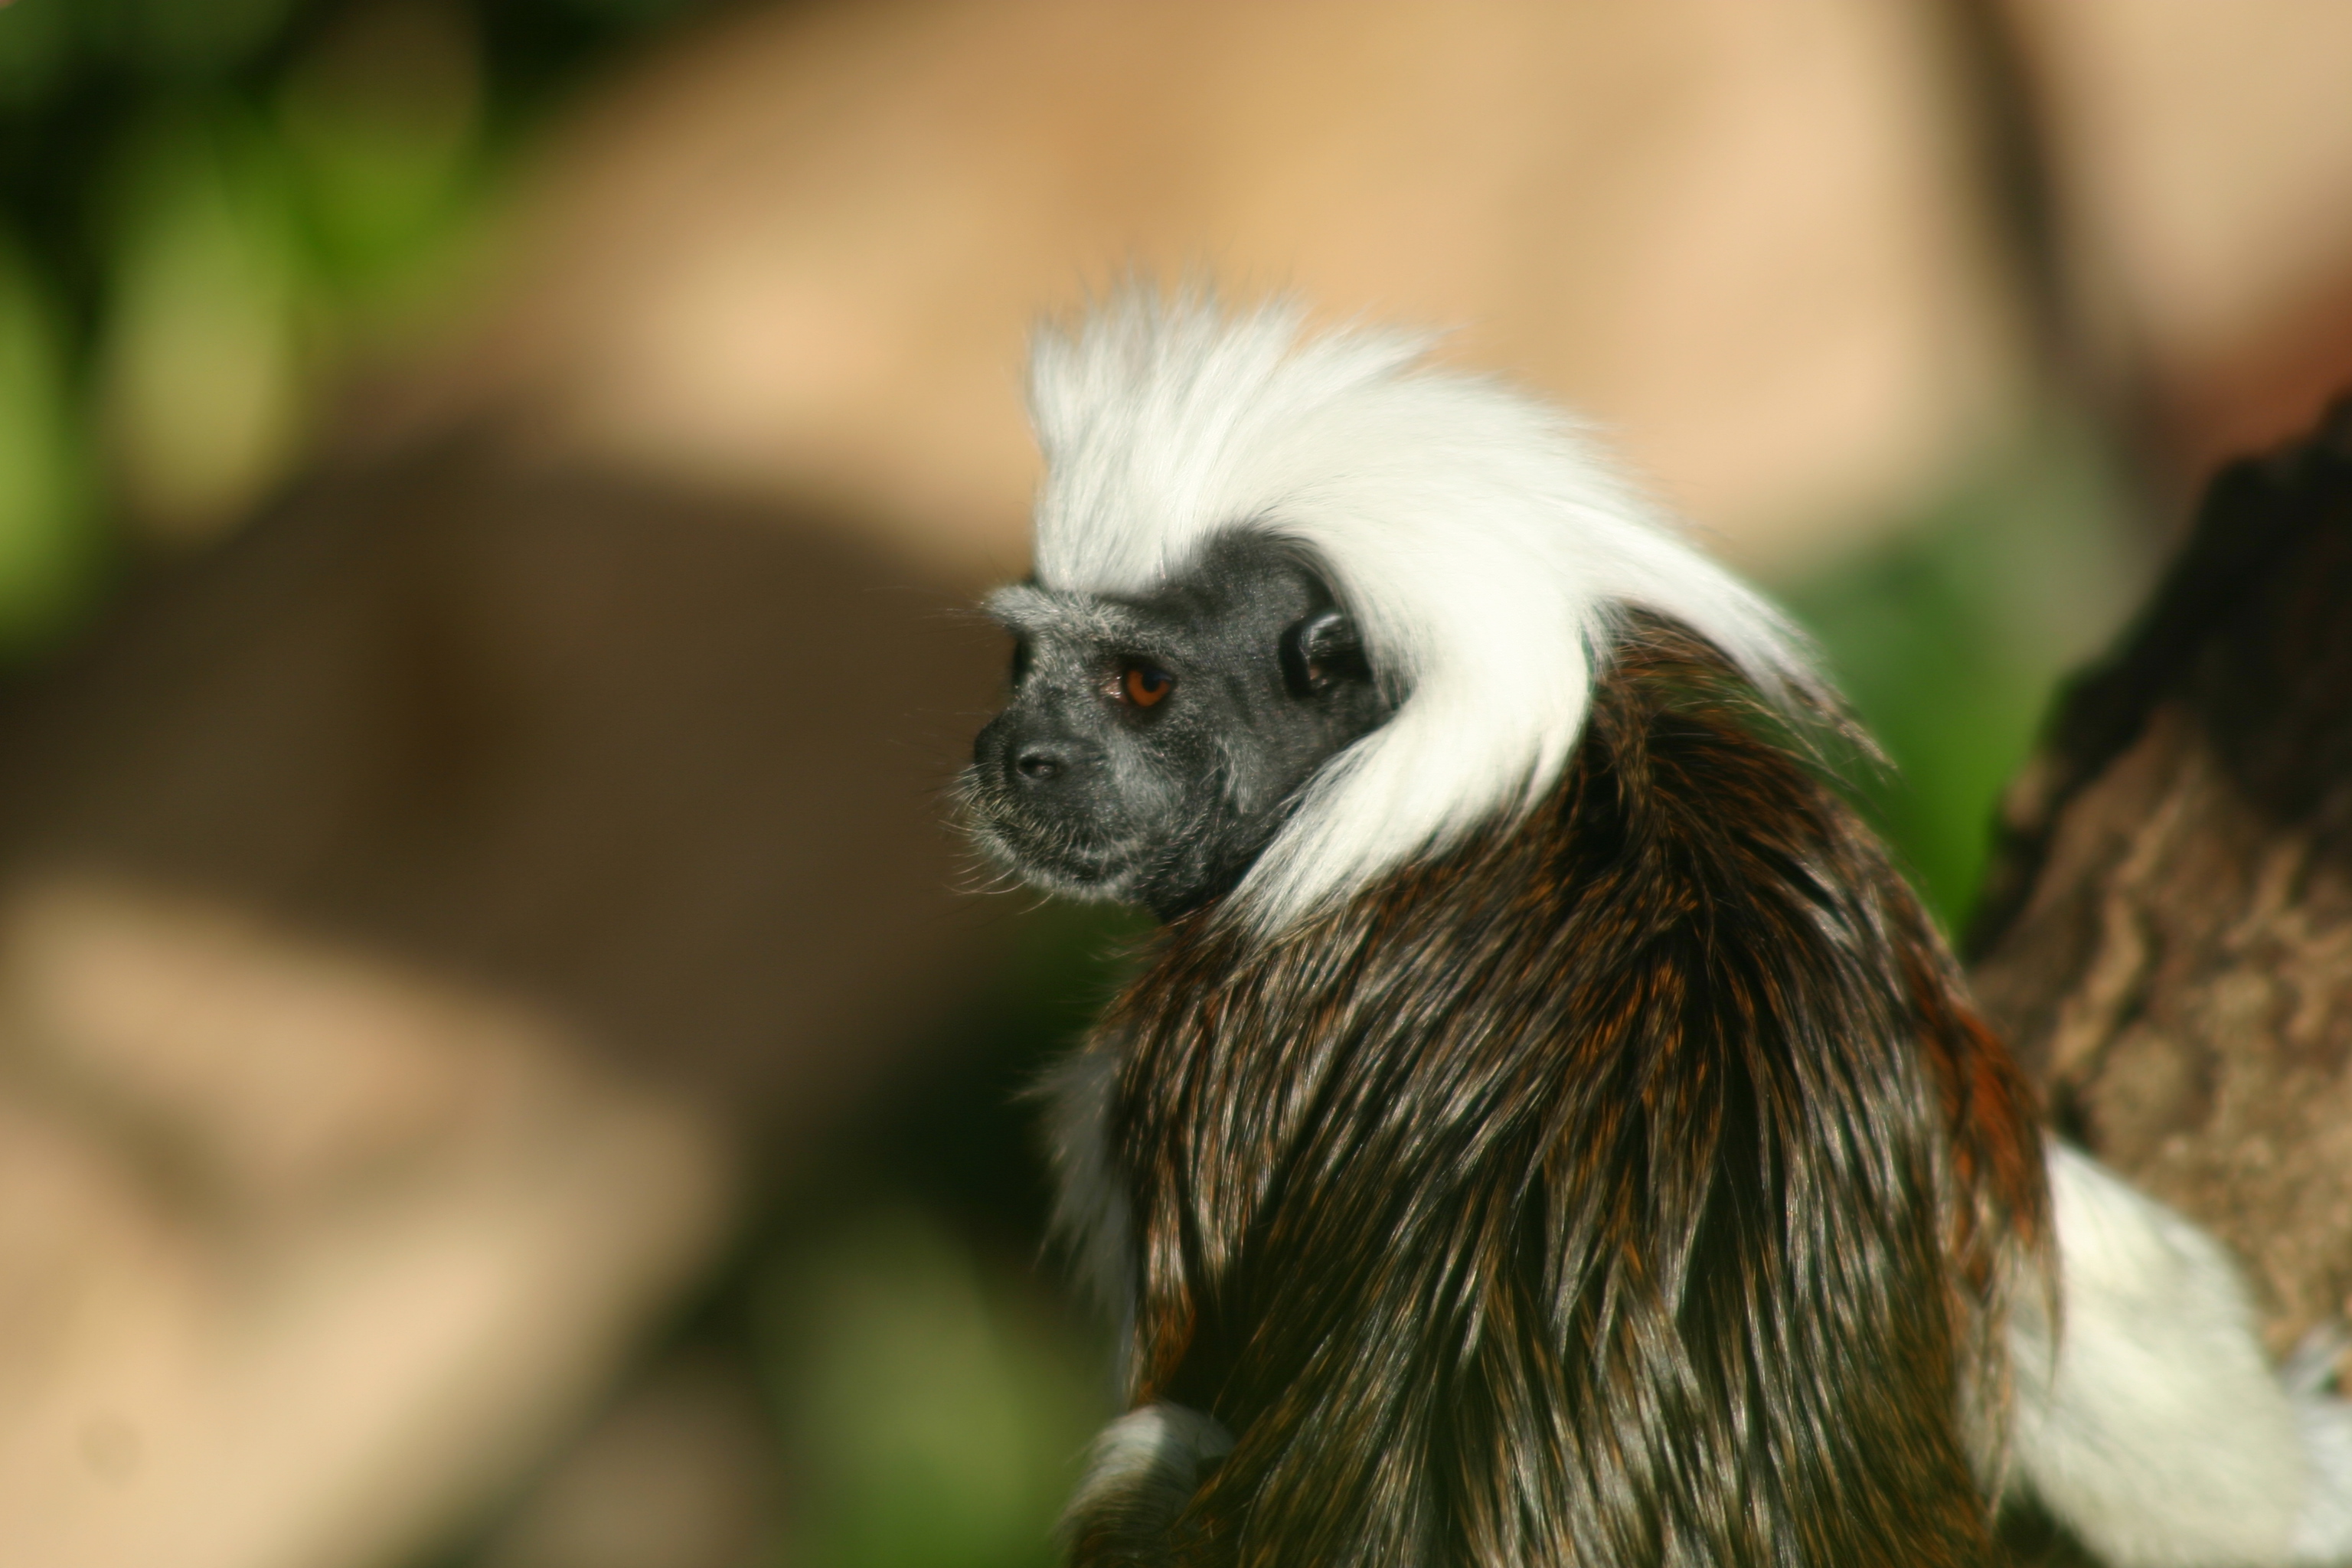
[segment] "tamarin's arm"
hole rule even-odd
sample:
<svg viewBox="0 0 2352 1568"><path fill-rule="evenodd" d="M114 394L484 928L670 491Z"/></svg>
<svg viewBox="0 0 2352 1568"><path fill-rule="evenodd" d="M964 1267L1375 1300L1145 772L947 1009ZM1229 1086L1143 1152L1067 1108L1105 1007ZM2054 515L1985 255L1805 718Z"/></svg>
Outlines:
<svg viewBox="0 0 2352 1568"><path fill-rule="evenodd" d="M2268 1367L2238 1275L2219 1246L2184 1219L2131 1188L2081 1152L2053 1142L2048 1162L2061 1270L2061 1321L2054 1328L2039 1301L2020 1301L2011 1333L2017 1398L2013 1443L2018 1481L2101 1559L2119 1568L2352 1563L2352 1408L2304 1379L2284 1381Z"/></svg>
<svg viewBox="0 0 2352 1568"><path fill-rule="evenodd" d="M1058 1531L1072 1562L1083 1564L1154 1564L1170 1560L1174 1521L1212 1466L1233 1448L1233 1437L1213 1416L1163 1401L1132 1410L1107 1426L1090 1445L1085 1475L1063 1515ZM1100 1303L1124 1322L1132 1313L1133 1253L1127 1195L1112 1171L1108 1142L1111 1099L1116 1089L1120 1053L1116 1040L1099 1038L1059 1065L1042 1085L1049 1142L1059 1179L1054 1219L1055 1234L1072 1254L1082 1279Z"/></svg>

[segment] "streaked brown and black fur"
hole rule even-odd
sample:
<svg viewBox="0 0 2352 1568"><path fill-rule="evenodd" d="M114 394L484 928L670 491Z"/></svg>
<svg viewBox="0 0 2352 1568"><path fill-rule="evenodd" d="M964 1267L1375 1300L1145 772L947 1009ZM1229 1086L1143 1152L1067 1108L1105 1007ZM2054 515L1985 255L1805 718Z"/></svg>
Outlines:
<svg viewBox="0 0 2352 1568"><path fill-rule="evenodd" d="M1134 1215L1134 1402L1167 1401L1212 1413L1236 1438L1171 1528L1138 1533L1114 1511L1074 1520L1076 1563L1301 1568L1977 1564L2000 1561L1991 1521L2005 1296L2039 1281L2046 1229L2041 1139L2021 1079L1970 1010L1943 943L1869 833L1704 643L1645 620L1614 651L1570 771L1534 811L1403 868L1270 942L1209 906L1175 921L1087 1049L1118 1058L1107 1148Z"/></svg>

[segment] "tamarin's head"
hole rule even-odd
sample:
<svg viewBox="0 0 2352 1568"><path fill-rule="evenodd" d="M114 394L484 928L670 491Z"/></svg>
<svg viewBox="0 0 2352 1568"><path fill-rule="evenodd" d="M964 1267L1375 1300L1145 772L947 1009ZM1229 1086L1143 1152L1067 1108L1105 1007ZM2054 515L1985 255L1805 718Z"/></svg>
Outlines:
<svg viewBox="0 0 2352 1568"><path fill-rule="evenodd" d="M995 595L989 608L1014 637L1011 700L980 734L963 793L982 847L1040 888L1080 897L1140 903L1166 919L1218 900L1263 934L1277 931L1496 816L1523 809L1555 784L1578 738L1617 616L1632 606L1676 620L1711 641L1768 693L1814 686L1796 637L1778 613L1667 527L1561 415L1493 381L1432 365L1427 338L1363 327L1312 336L1289 305L1227 316L1208 298L1131 291L1064 331L1041 333L1033 359L1030 404L1047 466L1036 505L1034 578Z"/></svg>
<svg viewBox="0 0 2352 1568"><path fill-rule="evenodd" d="M1333 756L1376 728L1391 712L1349 618L1321 574L1296 548L1267 533L1238 529L1207 542L1197 559L1150 595L1115 596L1028 584L1000 591L990 605L1014 637L1010 702L979 734L967 793L983 844L1036 885L1080 897L1137 902L1169 919L1230 889L1259 858L1308 780Z"/></svg>

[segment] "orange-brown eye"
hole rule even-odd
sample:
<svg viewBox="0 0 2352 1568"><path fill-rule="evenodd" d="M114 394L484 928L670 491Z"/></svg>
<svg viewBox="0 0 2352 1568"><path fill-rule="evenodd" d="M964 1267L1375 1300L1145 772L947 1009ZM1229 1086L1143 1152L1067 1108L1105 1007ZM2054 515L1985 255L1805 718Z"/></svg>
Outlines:
<svg viewBox="0 0 2352 1568"><path fill-rule="evenodd" d="M1123 681L1124 691L1128 699L1139 707L1150 708L1163 700L1172 689L1174 683L1172 677L1155 668L1145 666L1132 666L1126 670Z"/></svg>

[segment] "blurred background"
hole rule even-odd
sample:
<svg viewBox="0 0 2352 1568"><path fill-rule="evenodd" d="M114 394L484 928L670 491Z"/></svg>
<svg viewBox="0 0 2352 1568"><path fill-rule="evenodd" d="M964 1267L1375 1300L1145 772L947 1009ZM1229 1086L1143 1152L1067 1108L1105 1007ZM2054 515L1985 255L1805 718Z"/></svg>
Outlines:
<svg viewBox="0 0 2352 1568"><path fill-rule="evenodd" d="M995 687L1003 650L963 607L1022 563L1028 452L1017 388L1026 325L1134 272L1454 328L1444 353L1573 403L1718 549L1795 605L1900 771L1857 784L1948 923L1965 921L1992 810L2059 674L2096 651L2137 602L2211 465L2305 428L2352 370L2352 11L2328 0L2158 5L2121 0L14 0L0 12L0 1560L59 1568L909 1568L1035 1563L1086 1436L1111 1408L1105 1333L1046 1250L1025 1086L1116 982L1132 921L980 889L943 794Z"/></svg>

